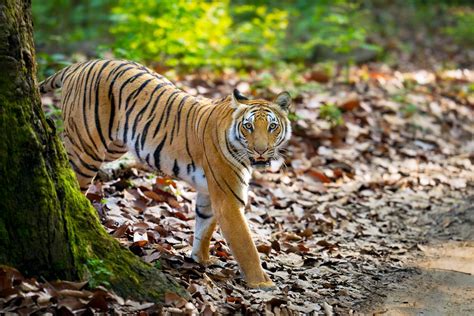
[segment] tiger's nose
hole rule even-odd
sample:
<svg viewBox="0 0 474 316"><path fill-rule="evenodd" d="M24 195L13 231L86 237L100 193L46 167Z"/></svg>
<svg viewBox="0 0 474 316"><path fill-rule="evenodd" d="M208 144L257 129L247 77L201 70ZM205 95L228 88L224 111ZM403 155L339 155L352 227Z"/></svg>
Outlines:
<svg viewBox="0 0 474 316"><path fill-rule="evenodd" d="M260 148L255 148L255 150L258 154L263 155L267 150L267 148L262 148L264 149Z"/></svg>

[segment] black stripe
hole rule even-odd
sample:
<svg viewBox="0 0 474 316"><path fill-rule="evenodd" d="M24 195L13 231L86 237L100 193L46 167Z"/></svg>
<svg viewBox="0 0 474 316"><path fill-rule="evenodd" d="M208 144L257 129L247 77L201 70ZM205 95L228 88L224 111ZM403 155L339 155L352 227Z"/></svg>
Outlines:
<svg viewBox="0 0 474 316"><path fill-rule="evenodd" d="M75 88L67 90L64 98L62 98L62 102L63 118L68 118L73 106L79 106L78 102L80 101L80 96L82 91L84 91L85 87L83 87L86 72L88 68L92 63L94 61L90 61L85 63L81 69L78 68L78 72L74 82L71 83L71 86ZM69 98L73 97L75 100L72 105L66 108L66 105L69 105Z"/></svg>
<svg viewBox="0 0 474 316"><path fill-rule="evenodd" d="M126 153L127 151L128 150L123 151L107 150L107 153L114 155L122 154L122 155Z"/></svg>
<svg viewBox="0 0 474 316"><path fill-rule="evenodd" d="M180 132L179 131L181 116L181 112L185 102L185 101L191 96L187 95L183 97L178 106L177 112L177 116L175 117L175 121L172 130L172 135L174 134L176 123L177 125L176 133Z"/></svg>
<svg viewBox="0 0 474 316"><path fill-rule="evenodd" d="M73 68L73 65L67 67L63 69L62 68L60 80L61 84L63 83L63 80L67 71L69 71L70 68Z"/></svg>
<svg viewBox="0 0 474 316"><path fill-rule="evenodd" d="M277 147L281 145L285 139L286 131L286 125L282 124L281 127L282 125L281 131L280 133L278 142L276 143L274 147Z"/></svg>
<svg viewBox="0 0 474 316"><path fill-rule="evenodd" d="M83 123L85 127L86 133L96 151L98 151L98 149L92 138L89 128L89 126L86 113L87 113L87 102L86 98L87 96L87 92L89 92L89 105L90 103L90 90L92 89L88 89L90 75L92 70L94 69L94 66L99 62L98 60L94 62L96 63L91 64L91 65L87 73L84 84L83 105L82 111L83 117Z"/></svg>
<svg viewBox="0 0 474 316"><path fill-rule="evenodd" d="M122 97L122 93L124 88L130 83L134 81L138 78L144 75L146 75L146 72L140 72L126 79L121 85L119 89L119 98L118 107L119 111L121 109Z"/></svg>
<svg viewBox="0 0 474 316"><path fill-rule="evenodd" d="M147 86L150 81L155 79L148 79L141 84L140 87L130 94L125 103L125 111L126 109L124 128L123 137L123 141L127 143L127 138L129 127L129 122L130 114L134 111L137 100L136 102L136 99L132 106L127 110L128 106L128 103L132 97L134 98L139 95L142 90Z"/></svg>
<svg viewBox="0 0 474 316"><path fill-rule="evenodd" d="M165 124L166 124L169 118L171 112L172 106L175 100L178 98L179 94L182 91L177 90L173 92L172 95L176 94L176 97L171 101L169 97L166 103L166 111Z"/></svg>
<svg viewBox="0 0 474 316"><path fill-rule="evenodd" d="M135 142L134 146L137 157L139 157L141 160L141 156L139 154L139 141L138 137L135 141Z"/></svg>
<svg viewBox="0 0 474 316"><path fill-rule="evenodd" d="M160 153L163 147L167 137L167 135L166 133L162 140L158 145L154 153L155 167L156 169L161 171L160 168Z"/></svg>
<svg viewBox="0 0 474 316"><path fill-rule="evenodd" d="M164 108L159 122L153 134L153 138L155 137L159 130L163 121L165 116L163 115L165 110L168 107L170 110L171 108L170 104L174 101L170 99L181 91L179 91L176 90L169 95L167 100L165 104L165 108Z"/></svg>
<svg viewBox="0 0 474 316"><path fill-rule="evenodd" d="M201 121L204 116L204 113L201 113L201 111L203 108L205 112L206 111L210 108L208 107L203 107L197 110L199 111L197 113L198 117L198 122L197 120L196 128L197 130L201 130L200 127ZM216 108L218 107L214 107L212 108Z"/></svg>
<svg viewBox="0 0 474 316"><path fill-rule="evenodd" d="M141 146L142 150L144 148L144 144L147 136L148 130L152 122L154 122L156 118L155 117L155 112L157 108L157 105L162 96L166 91L167 90L163 90L157 97L153 105L153 111L150 116L150 117L144 127L141 136Z"/></svg>
<svg viewBox="0 0 474 316"><path fill-rule="evenodd" d="M241 133L241 127L242 123L240 121L235 125L234 132L234 136L236 136L238 142L245 148L248 146L243 142L242 143L242 139L244 139L243 135Z"/></svg>
<svg viewBox="0 0 474 316"><path fill-rule="evenodd" d="M101 79L101 75L105 68L109 65L111 61L110 60L105 63L101 67L97 76L95 88L96 89L95 98L95 109L94 107L95 122L96 128L103 146L105 149L107 146L106 141L101 126L99 116L99 87Z"/></svg>
<svg viewBox="0 0 474 316"><path fill-rule="evenodd" d="M197 216L203 219L208 219L213 217L213 214L209 215L203 213L199 210L198 206L196 206L195 211Z"/></svg>
<svg viewBox="0 0 474 316"><path fill-rule="evenodd" d="M62 79L63 83L68 80L68 78L72 76L72 75L76 73L76 71L82 67L83 67L91 62L92 61L87 61L89 62L78 63L74 65L70 66L69 66L67 71Z"/></svg>
<svg viewBox="0 0 474 316"><path fill-rule="evenodd" d="M109 86L109 90L108 94L110 102L110 113L109 118L108 131L109 139L113 141L112 134L112 130L115 116L116 106L115 99L115 95L113 92L113 88L117 79L121 77L124 73L131 69L133 69L133 67L127 67L121 71L116 74L112 80ZM123 67L129 65L129 63L124 63L115 68L109 75L107 78L108 81L110 75L114 72L114 74Z"/></svg>
<svg viewBox="0 0 474 316"><path fill-rule="evenodd" d="M77 137L77 139L78 139L83 152L90 156L93 160L98 161L100 161L99 157L96 154L90 146L84 142L84 138L82 137ZM80 134L77 129L77 127L75 123L69 123L70 128L74 130L74 135L80 135Z"/></svg>
<svg viewBox="0 0 474 316"><path fill-rule="evenodd" d="M225 139L227 149L235 160L236 159L246 170L248 166L241 160L243 159L238 159L238 157L236 157L236 154L237 152L233 145L229 143L227 135L227 133Z"/></svg>
<svg viewBox="0 0 474 316"><path fill-rule="evenodd" d="M175 177L178 177L179 175L180 169L176 159L174 161L174 165L172 170Z"/></svg>
<svg viewBox="0 0 474 316"><path fill-rule="evenodd" d="M154 94L161 88L164 86L169 85L171 84L169 83L161 83L157 85L156 85L147 101L145 106L143 106L141 110L138 113L133 123L132 130L132 139L136 138L135 137L135 134L137 129L137 125L138 123L141 119L143 115L149 107L153 98Z"/></svg>
<svg viewBox="0 0 474 316"><path fill-rule="evenodd" d="M92 178L94 177L96 173L95 173L92 175L88 175L86 174L79 168L77 166L74 162L74 161L70 159L69 161L72 167L76 174L77 174L83 177L88 178Z"/></svg>
<svg viewBox="0 0 474 316"><path fill-rule="evenodd" d="M85 162L80 156L76 154L77 155L73 158L77 158L77 159L80 163L83 166L88 170L93 172L97 172L99 169L96 167Z"/></svg>
<svg viewBox="0 0 474 316"><path fill-rule="evenodd" d="M190 123L189 122L189 118L192 111L193 113L193 119L196 112L197 106L193 106L188 112L185 121L185 145L186 151L191 160L191 164L188 164L187 171L188 175L190 172L190 167L192 167L194 172L195 170L196 172L196 167L194 162L194 158L192 156L190 152L189 145L189 139L191 139L189 133L189 127ZM193 105L199 104L198 103L198 102L193 103Z"/></svg>
<svg viewBox="0 0 474 316"><path fill-rule="evenodd" d="M119 70L123 67L129 65L133 63L129 62L125 62L119 61L114 69L110 72L109 73L107 77L106 76L106 81L108 81L112 75L113 75ZM133 67L129 67L130 69Z"/></svg>

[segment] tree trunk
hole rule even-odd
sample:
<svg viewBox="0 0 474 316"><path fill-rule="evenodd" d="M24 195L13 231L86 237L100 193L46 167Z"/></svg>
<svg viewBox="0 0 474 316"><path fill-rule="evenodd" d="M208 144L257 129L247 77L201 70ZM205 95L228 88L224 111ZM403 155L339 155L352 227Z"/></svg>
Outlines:
<svg viewBox="0 0 474 316"><path fill-rule="evenodd" d="M30 6L31 2L27 0L0 0L0 264L15 266L27 276L41 276L51 280L56 278L74 280L94 277L99 282L108 282L117 293L123 296L156 301L162 299L165 292L177 292L183 295L184 291L173 280L124 249L108 235L99 222L97 213L80 191L74 174L70 168L65 150L53 127L48 124L43 113L35 79L36 71ZM102 272L109 271L111 276Z"/></svg>

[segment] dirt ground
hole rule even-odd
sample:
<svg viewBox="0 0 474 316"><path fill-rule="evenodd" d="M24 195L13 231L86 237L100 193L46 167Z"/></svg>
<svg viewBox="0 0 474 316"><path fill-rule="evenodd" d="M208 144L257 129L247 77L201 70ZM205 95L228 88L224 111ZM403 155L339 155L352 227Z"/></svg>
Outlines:
<svg viewBox="0 0 474 316"><path fill-rule="evenodd" d="M387 278L400 279L383 290L380 296L371 297L361 306L360 313L376 315L474 315L474 242L472 238L474 231L474 211L473 198L471 197L464 206L459 208L455 215L457 224L452 226L448 229L442 229L443 233L439 234L441 229L438 225L431 231L429 240L426 245L417 245L421 252L406 265L406 270L396 272ZM454 240L467 240L465 241L452 241Z"/></svg>

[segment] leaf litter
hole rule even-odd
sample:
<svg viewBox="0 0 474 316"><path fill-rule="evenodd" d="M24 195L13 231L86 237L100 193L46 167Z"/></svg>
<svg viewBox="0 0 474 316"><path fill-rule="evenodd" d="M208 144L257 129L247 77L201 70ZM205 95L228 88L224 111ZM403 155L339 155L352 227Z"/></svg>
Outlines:
<svg viewBox="0 0 474 316"><path fill-rule="evenodd" d="M314 71L306 79L321 82L321 92L305 91L299 93L294 109L293 135L286 152L286 159L264 173L255 170L245 211L264 268L277 286L269 291L248 289L224 238L216 230L211 245L211 254L215 261L205 268L189 257L193 240L195 192L188 184L143 169L131 159L106 167L87 195L97 210L106 230L122 244L144 260L174 277L193 297L188 301L172 293L166 293L164 306L121 298L104 288L88 289L87 284L61 281L55 284L22 277L17 270L6 267L0 268L0 311L23 314L38 313L82 314L101 312L132 312L141 314L248 314L263 313L279 315L316 314L349 314L375 293L388 272L403 269L439 216L457 208L474 193L474 98L467 87L474 83L473 71L403 72L376 65L351 67L347 78L326 78ZM205 90L208 97L222 96L239 83L233 77L226 81L205 78L212 83ZM338 125L321 118L321 108L330 103L339 109L343 124ZM197 93L195 74L183 78L179 85L193 87L190 92ZM251 81L246 87L248 94L270 94L270 91L253 90ZM444 219L441 225L449 226L454 219Z"/></svg>

